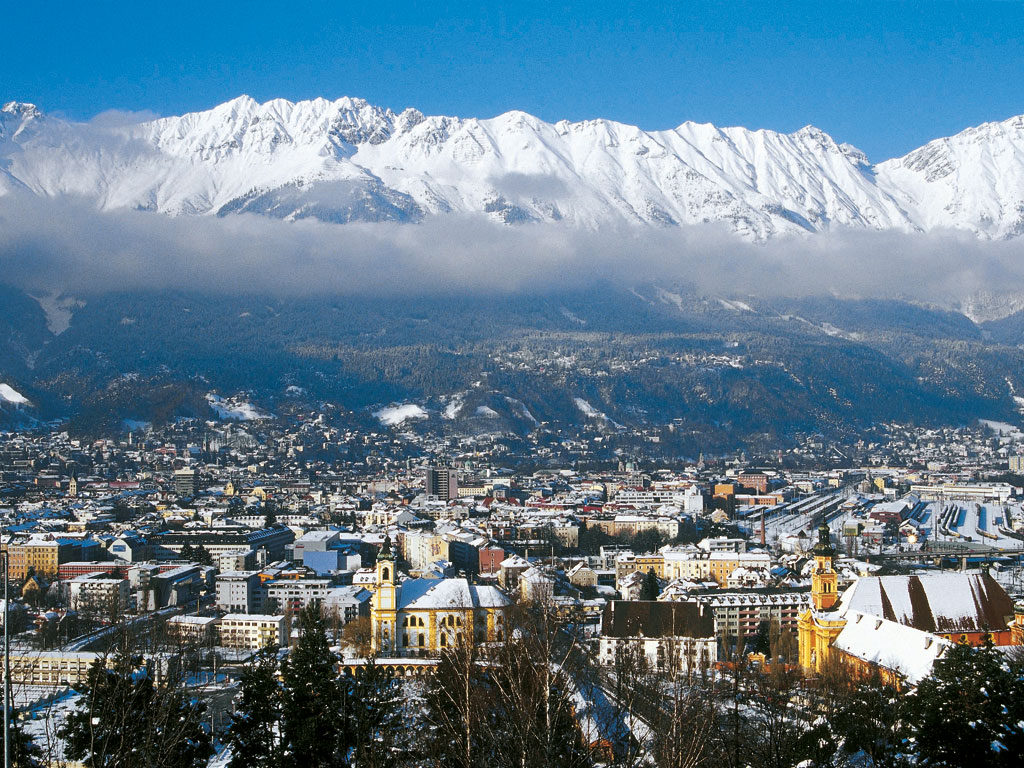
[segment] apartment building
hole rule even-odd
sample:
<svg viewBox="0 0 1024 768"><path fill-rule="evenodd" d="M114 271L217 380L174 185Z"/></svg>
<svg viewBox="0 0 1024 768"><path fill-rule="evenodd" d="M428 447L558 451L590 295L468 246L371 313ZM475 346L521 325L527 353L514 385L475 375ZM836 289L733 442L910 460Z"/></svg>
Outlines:
<svg viewBox="0 0 1024 768"><path fill-rule="evenodd" d="M226 648L249 650L259 650L269 645L280 647L286 646L287 638L285 615L247 614L227 614L220 621L217 627L219 645Z"/></svg>
<svg viewBox="0 0 1024 768"><path fill-rule="evenodd" d="M75 611L98 611L116 617L125 611L129 605L129 581L124 578L109 577L105 572L95 572L74 577L66 582L69 608Z"/></svg>
<svg viewBox="0 0 1024 768"><path fill-rule="evenodd" d="M263 609L266 590L258 571L229 571L219 574L216 578L216 604L218 609L235 613L255 613Z"/></svg>
<svg viewBox="0 0 1024 768"><path fill-rule="evenodd" d="M165 626L169 638L185 645L204 646L211 645L217 636L217 627L220 620L214 617L207 617L187 615L178 615L170 617Z"/></svg>
<svg viewBox="0 0 1024 768"><path fill-rule="evenodd" d="M102 658L101 654L93 652L38 651L27 653L12 653L10 659L12 684L48 686L76 686L87 682L89 670L96 661Z"/></svg>

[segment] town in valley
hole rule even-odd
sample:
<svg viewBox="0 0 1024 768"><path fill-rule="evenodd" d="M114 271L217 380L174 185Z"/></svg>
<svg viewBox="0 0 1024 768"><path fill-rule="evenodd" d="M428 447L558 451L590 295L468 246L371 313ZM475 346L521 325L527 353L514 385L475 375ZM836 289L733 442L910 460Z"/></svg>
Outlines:
<svg viewBox="0 0 1024 768"><path fill-rule="evenodd" d="M704 718L700 753L711 759L717 739L742 740L741 727L715 738L713 721L728 717L743 685L745 728L759 728L758 691L783 691L789 708L778 737L791 739L786 757L800 757L828 682L837 672L898 690L920 685L957 648L983 648L1015 660L1024 633L1024 433L1008 424L980 423L955 429L881 425L873 437L834 445L818 434L766 455L728 454L653 460L606 446L616 437L596 430L551 444L542 425L527 436L433 434L413 431L394 418L373 432L346 428L331 409L269 419L253 407L210 421L183 419L160 426L134 423L107 437L72 437L60 423L0 434L0 500L9 594L3 613L9 635L11 696L19 731L45 765L75 765L74 714L90 706L99 670L170 680L189 697L209 765L239 765L239 707L260 664L284 670L310 634L321 637L336 678L390 690L403 722L430 715L435 686L452 686L463 658L495 666L543 649L565 705L560 737L579 747L551 765L665 765L662 732L681 717L679 699L704 690L700 704L686 698L686 718ZM396 765L436 764L427 744L378 735ZM863 749L835 740L828 753L858 755ZM478 682L484 688L518 682L500 679Z"/></svg>

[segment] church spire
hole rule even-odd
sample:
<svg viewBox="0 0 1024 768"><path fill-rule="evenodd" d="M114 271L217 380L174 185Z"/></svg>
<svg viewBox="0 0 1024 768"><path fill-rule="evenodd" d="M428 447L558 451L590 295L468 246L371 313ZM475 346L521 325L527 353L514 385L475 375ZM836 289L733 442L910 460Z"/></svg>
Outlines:
<svg viewBox="0 0 1024 768"><path fill-rule="evenodd" d="M823 519L821 524L818 528L818 539L813 549L813 554L817 557L835 557L836 551L831 542L831 534L829 526Z"/></svg>
<svg viewBox="0 0 1024 768"><path fill-rule="evenodd" d="M836 550L832 544L830 530L827 522L823 519L818 529L818 540L812 550L815 565L812 575L812 585L811 594L813 607L819 611L830 610L838 600L838 575L835 568L835 560Z"/></svg>
<svg viewBox="0 0 1024 768"><path fill-rule="evenodd" d="M377 561L390 560L388 561L394 560L394 556L391 539L389 533L387 533L380 549L377 555Z"/></svg>

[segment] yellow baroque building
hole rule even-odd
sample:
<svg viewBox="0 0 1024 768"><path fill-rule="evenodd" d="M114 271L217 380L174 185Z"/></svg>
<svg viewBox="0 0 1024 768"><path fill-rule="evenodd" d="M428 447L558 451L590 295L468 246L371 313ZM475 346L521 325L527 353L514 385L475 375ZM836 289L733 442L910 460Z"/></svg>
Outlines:
<svg viewBox="0 0 1024 768"><path fill-rule="evenodd" d="M1021 645L1024 638L1024 608L1015 605L1003 588L988 573L939 573L861 577L838 596L835 554L827 524L822 525L813 551L812 607L799 618L798 631L800 664L806 674L815 676L837 662L855 675L876 672L892 683L915 683L930 673L933 663L955 643L977 646L990 642L998 646Z"/></svg>
<svg viewBox="0 0 1024 768"><path fill-rule="evenodd" d="M472 585L464 578L434 579L407 579L399 584L396 578L396 561L390 538L386 537L377 558L375 580L371 602L371 648L377 655L388 657L429 657L455 647L504 641L506 637L510 601L499 588L491 586Z"/></svg>

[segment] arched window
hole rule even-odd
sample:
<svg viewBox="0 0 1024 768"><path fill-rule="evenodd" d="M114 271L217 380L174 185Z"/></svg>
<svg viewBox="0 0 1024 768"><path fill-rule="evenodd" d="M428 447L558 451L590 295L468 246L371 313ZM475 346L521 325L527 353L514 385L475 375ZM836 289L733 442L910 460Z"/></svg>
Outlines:
<svg viewBox="0 0 1024 768"><path fill-rule="evenodd" d="M425 646L425 636L422 634L420 634L418 640L418 644L421 648Z"/></svg>
<svg viewBox="0 0 1024 768"><path fill-rule="evenodd" d="M385 567L382 570L382 578L385 582L390 580L390 573L389 568Z"/></svg>
<svg viewBox="0 0 1024 768"><path fill-rule="evenodd" d="M443 647L447 647L447 637L443 632L440 636L440 645Z"/></svg>

